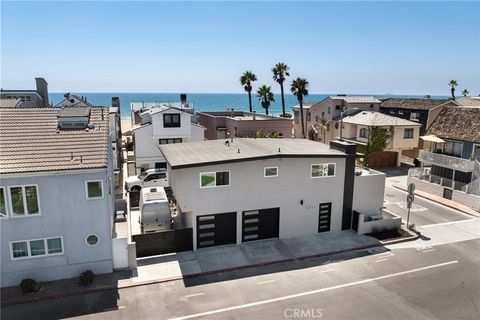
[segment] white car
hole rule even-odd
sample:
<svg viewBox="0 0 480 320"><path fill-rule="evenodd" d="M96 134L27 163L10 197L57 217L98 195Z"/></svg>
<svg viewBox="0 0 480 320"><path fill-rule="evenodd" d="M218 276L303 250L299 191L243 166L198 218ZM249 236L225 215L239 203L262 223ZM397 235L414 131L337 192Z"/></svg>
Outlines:
<svg viewBox="0 0 480 320"><path fill-rule="evenodd" d="M130 176L126 178L125 183L125 189L127 192L132 191L140 191L144 187L162 186L163 187L168 186L166 171L165 169L149 169L137 176Z"/></svg>

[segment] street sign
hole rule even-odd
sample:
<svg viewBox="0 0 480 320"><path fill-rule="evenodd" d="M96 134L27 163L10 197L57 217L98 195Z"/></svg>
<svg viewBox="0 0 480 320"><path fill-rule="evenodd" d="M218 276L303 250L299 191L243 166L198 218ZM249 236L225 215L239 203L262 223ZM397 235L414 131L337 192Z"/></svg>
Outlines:
<svg viewBox="0 0 480 320"><path fill-rule="evenodd" d="M408 186L407 205L408 210L407 219L407 229L409 228L409 224L410 210L412 206L413 200L414 202L414 197L415 185L414 183L410 183Z"/></svg>

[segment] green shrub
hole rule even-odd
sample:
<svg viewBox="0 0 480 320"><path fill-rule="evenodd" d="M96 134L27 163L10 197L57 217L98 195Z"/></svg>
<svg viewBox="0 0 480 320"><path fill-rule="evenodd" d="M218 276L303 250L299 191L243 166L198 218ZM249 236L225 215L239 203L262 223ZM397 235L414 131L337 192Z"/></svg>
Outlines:
<svg viewBox="0 0 480 320"><path fill-rule="evenodd" d="M35 292L39 290L41 286L41 285L37 283L34 279L29 278L25 278L24 280L23 278L20 284L20 287L24 293Z"/></svg>
<svg viewBox="0 0 480 320"><path fill-rule="evenodd" d="M80 274L79 278L80 284L81 284L85 286L90 285L93 281L95 276L93 272L89 270L86 271Z"/></svg>

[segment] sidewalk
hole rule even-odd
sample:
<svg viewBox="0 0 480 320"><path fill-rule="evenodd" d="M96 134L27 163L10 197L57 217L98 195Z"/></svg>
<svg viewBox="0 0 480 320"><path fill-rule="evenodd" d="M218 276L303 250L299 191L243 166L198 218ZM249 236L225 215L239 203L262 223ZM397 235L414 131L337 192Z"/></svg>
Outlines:
<svg viewBox="0 0 480 320"><path fill-rule="evenodd" d="M419 190L415 190L414 194L421 197L448 207L476 217L480 217L480 212L476 211L473 209L467 206L451 200L438 196ZM392 186L403 191L407 192L407 188L395 184Z"/></svg>
<svg viewBox="0 0 480 320"><path fill-rule="evenodd" d="M285 239L272 239L237 245L230 245L206 248L194 252L190 251L139 259L137 269L132 271L122 271L96 276L94 283L88 287L80 285L77 278L66 279L42 283L42 289L35 293L23 294L19 287L1 288L1 305L8 305L56 298L104 290L112 290L154 283L179 280L217 273L301 260L382 246L386 244L371 237L359 235L350 231L335 231L295 238ZM401 242L415 240L419 237L415 236L392 241Z"/></svg>

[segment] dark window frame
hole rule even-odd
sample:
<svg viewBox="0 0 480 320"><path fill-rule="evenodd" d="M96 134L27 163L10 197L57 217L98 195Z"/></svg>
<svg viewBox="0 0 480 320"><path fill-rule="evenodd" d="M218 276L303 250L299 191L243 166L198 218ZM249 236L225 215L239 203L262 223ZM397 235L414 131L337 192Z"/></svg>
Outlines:
<svg viewBox="0 0 480 320"><path fill-rule="evenodd" d="M181 143L183 142L182 138L170 138L168 139L159 139L158 143L160 144L158 145L169 144Z"/></svg>
<svg viewBox="0 0 480 320"><path fill-rule="evenodd" d="M163 115L163 120L164 128L174 128L179 127L181 126L181 122L180 118L181 118L179 113L166 113L164 114Z"/></svg>
<svg viewBox="0 0 480 320"><path fill-rule="evenodd" d="M404 131L404 139L413 139L414 137L414 129L412 128L405 128Z"/></svg>

